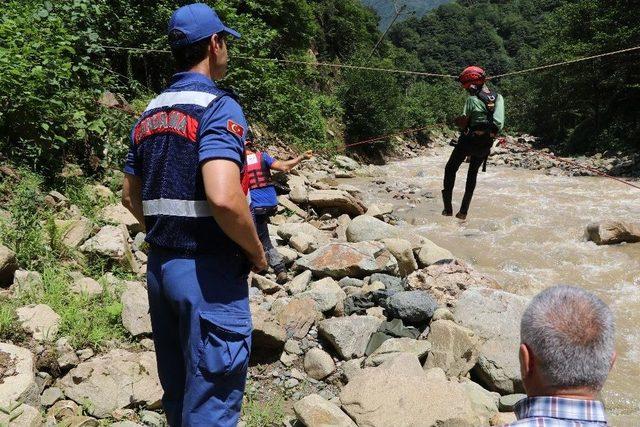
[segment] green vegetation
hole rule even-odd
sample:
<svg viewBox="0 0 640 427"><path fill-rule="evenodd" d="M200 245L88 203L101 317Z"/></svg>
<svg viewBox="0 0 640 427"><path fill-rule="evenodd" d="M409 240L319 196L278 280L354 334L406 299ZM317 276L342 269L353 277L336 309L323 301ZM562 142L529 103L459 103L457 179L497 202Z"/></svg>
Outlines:
<svg viewBox="0 0 640 427"><path fill-rule="evenodd" d="M284 404L284 400L282 396L277 396L272 399L267 399L259 400L249 381L247 384L244 401L242 407L242 419L246 424L247 427L273 427L282 425L285 415Z"/></svg>

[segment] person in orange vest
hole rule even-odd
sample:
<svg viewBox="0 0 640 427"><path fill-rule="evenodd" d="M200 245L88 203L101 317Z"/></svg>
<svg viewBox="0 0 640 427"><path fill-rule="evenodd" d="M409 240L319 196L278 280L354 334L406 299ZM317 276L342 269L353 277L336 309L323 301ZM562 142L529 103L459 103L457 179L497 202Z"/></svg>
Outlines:
<svg viewBox="0 0 640 427"><path fill-rule="evenodd" d="M276 283L284 283L287 279L287 274L283 259L271 241L268 230L269 217L275 214L278 203L276 191L271 176L271 169L287 173L303 160L312 158L313 151L307 151L291 160L277 160L264 151L256 151L253 144L254 140L253 131L248 130L245 145L245 163L244 180L250 191L250 205L254 218L258 235L264 248L268 263L276 273Z"/></svg>

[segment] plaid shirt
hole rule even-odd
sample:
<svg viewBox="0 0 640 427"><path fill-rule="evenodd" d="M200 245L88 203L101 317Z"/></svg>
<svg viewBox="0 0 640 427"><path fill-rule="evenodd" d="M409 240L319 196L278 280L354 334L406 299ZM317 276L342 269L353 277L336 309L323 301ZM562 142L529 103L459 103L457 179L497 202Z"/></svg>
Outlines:
<svg viewBox="0 0 640 427"><path fill-rule="evenodd" d="M603 404L595 400L585 400L555 397L531 397L520 400L515 406L514 411L519 420L507 426L556 427L568 427L607 426L606 417Z"/></svg>

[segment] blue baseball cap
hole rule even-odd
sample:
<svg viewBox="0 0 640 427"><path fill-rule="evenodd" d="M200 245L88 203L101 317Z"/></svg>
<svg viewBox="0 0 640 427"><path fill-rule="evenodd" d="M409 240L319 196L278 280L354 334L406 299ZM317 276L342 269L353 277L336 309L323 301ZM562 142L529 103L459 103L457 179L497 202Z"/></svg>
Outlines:
<svg viewBox="0 0 640 427"><path fill-rule="evenodd" d="M226 33L236 38L240 38L240 34L236 31L224 25L214 10L208 5L201 3L195 3L178 8L171 16L168 27L169 41L170 46L174 48L186 46L212 36L214 34L221 32Z"/></svg>

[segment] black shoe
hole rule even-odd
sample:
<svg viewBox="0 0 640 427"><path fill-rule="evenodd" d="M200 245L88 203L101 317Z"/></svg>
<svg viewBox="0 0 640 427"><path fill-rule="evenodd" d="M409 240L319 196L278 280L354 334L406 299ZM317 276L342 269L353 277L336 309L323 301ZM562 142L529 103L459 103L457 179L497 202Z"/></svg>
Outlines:
<svg viewBox="0 0 640 427"><path fill-rule="evenodd" d="M445 216L453 216L453 215L452 211L447 211L446 209L442 211L442 215Z"/></svg>
<svg viewBox="0 0 640 427"><path fill-rule="evenodd" d="M444 208L442 212L443 217L444 216L452 216L453 214L452 201L451 202L452 197L451 193L444 190L441 190Z"/></svg>
<svg viewBox="0 0 640 427"><path fill-rule="evenodd" d="M456 218L460 219L461 220L466 220L467 216L467 214L465 213L459 212L456 214Z"/></svg>

